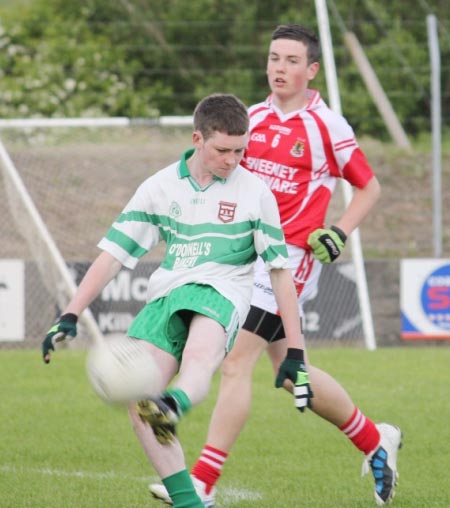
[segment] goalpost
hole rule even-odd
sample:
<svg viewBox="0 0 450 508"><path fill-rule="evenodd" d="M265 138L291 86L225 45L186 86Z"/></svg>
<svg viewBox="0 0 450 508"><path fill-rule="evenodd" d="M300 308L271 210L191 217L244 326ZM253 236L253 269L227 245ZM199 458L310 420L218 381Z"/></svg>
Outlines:
<svg viewBox="0 0 450 508"><path fill-rule="evenodd" d="M342 114L338 84L334 58L332 41L329 22L328 13L325 0L315 0L316 10L324 62L325 71L327 86L330 98L330 108L340 114ZM357 228L350 237L352 252L352 257L355 268L358 292L361 309L364 332L365 342L367 349L372 350L376 349L376 343L369 296L366 277L359 230ZM341 181L345 203L348 204L352 197L352 190L347 181Z"/></svg>
<svg viewBox="0 0 450 508"><path fill-rule="evenodd" d="M0 243L0 299L5 297L1 260L20 259L25 266L26 290L26 339L38 340L64 308L85 272L98 253L95 246L140 183L153 172L174 161L191 142L191 129L183 128L192 125L192 116L150 119L102 118L0 120L0 227L4 241ZM376 345L359 233L355 231L350 238L351 248L344 251L338 262L324 267L317 296L305 305L305 329L308 337L329 342L345 340L349 343L363 344L369 349L375 349ZM157 249L132 273L124 269L83 316L83 333L94 340L106 333L123 332L144 301L148 276L160 260L161 251ZM325 0L316 0L316 9L324 55L326 76L333 110L341 111ZM343 182L344 208L351 198L351 187ZM2 313L0 308L0 333L2 325ZM338 199L332 198L331 209Z"/></svg>
<svg viewBox="0 0 450 508"><path fill-rule="evenodd" d="M185 147L189 144L191 131L178 126L191 125L191 117L165 117L157 120L131 120L127 118L18 119L0 120L0 228L2 240L0 244L0 301L11 298L8 290L17 282L3 271L9 269L5 261L20 260L24 268L25 329L23 338L9 338L0 333L0 345L7 342L9 347L22 343L28 346L40 344L45 333L67 305L82 277L99 252L96 245L131 196L138 184L153 172L172 161L173 153L182 153L173 144ZM139 311L145 299L145 287L149 270L153 270L158 260L158 251L142 267L136 270L137 277L132 280L126 269L80 317L79 338L74 344L85 346L87 341L102 340L104 333L113 334L126 331L132 316ZM149 141L149 129L159 125L169 136L163 148L160 132ZM4 305L0 310L0 332L9 318ZM118 300L127 302L125 310L117 304Z"/></svg>
<svg viewBox="0 0 450 508"><path fill-rule="evenodd" d="M53 294L58 309L63 310L75 292L76 286L74 279L67 266L58 248L50 234L1 140L0 141L0 162L3 169L3 176L11 211L18 226L22 231L23 236L32 252L43 281L49 292ZM86 309L81 316L81 326L85 325L90 338L95 342L99 342L103 337L90 309Z"/></svg>
<svg viewBox="0 0 450 508"><path fill-rule="evenodd" d="M85 272L100 251L95 247L140 183L154 172L171 163L191 144L192 116L143 120L123 118L0 120L0 230L5 241L0 244L0 258L23 259L26 266L26 345L38 345L42 340L42 335L63 309ZM305 303L305 329L310 344L341 345L367 345L360 293L356 291L354 263L351 259L352 252L348 248L337 263L325 266L319 283L322 287L314 299ZM79 334L80 338L92 340L101 335L124 333L135 315L144 306L148 277L161 260L162 250L157 248L142 259L134 271L123 269L90 307L84 318L84 325ZM336 215L341 213L345 203L337 196L332 200L331 208L336 207ZM85 344L84 340L76 340L75 344Z"/></svg>

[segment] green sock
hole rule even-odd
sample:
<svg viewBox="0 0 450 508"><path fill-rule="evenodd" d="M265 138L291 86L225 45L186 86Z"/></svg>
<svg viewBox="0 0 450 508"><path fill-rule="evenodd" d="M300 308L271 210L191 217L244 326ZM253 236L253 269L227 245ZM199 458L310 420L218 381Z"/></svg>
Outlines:
<svg viewBox="0 0 450 508"><path fill-rule="evenodd" d="M173 502L173 508L204 508L203 503L198 496L193 485L189 472L186 469L165 478L162 481L168 492Z"/></svg>
<svg viewBox="0 0 450 508"><path fill-rule="evenodd" d="M175 387L174 389L165 390L164 394L169 396L173 398L177 405L177 411L180 416L182 415L190 409L191 409L192 405L190 400L184 391Z"/></svg>

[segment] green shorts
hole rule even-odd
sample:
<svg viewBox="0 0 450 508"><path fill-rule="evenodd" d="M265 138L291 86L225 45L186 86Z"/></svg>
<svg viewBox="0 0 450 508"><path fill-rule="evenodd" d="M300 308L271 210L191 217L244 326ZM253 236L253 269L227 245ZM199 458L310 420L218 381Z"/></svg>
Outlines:
<svg viewBox="0 0 450 508"><path fill-rule="evenodd" d="M168 295L150 302L138 313L127 332L128 336L146 340L176 357L180 361L188 335L190 322L194 313L202 314L218 322L224 327L227 338L226 353L230 350L234 343L239 327L239 316L233 304L209 285L189 284L175 289Z"/></svg>

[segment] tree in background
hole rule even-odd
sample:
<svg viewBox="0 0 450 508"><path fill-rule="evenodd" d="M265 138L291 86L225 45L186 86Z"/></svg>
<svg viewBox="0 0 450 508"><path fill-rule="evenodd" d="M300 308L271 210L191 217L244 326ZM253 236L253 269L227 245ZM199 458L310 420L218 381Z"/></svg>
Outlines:
<svg viewBox="0 0 450 508"><path fill-rule="evenodd" d="M264 71L267 45L273 30L278 23L295 22L317 29L314 3L289 0L265 0L244 2L237 0L197 0L193 3L181 0L82 0L73 3L61 0L22 0L24 7L18 10L12 1L0 7L0 35L1 117L64 116L116 116L145 117L163 115L188 114L201 97L213 91L236 93L248 104L262 100L269 93ZM410 135L429 129L429 61L426 26L427 2L408 0L394 0L387 5L380 0L348 1L329 1L331 26L343 109L348 119L359 133L388 139L388 134L342 39L342 30L350 30L357 36L389 97L400 120ZM450 113L450 69L445 65L450 53L447 12L442 2L434 8L440 23L444 117ZM326 100L325 75L323 69L314 83Z"/></svg>

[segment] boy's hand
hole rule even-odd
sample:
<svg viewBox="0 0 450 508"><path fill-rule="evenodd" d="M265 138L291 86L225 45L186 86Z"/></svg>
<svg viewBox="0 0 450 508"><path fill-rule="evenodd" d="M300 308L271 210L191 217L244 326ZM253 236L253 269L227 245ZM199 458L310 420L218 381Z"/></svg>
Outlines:
<svg viewBox="0 0 450 508"><path fill-rule="evenodd" d="M42 349L43 359L45 363L49 363L51 358L50 351L54 351L54 347L57 342L60 342L66 339L71 340L76 336L77 332L77 326L76 326L78 318L75 314L68 313L61 316L57 322L50 328L42 344Z"/></svg>
<svg viewBox="0 0 450 508"><path fill-rule="evenodd" d="M311 408L311 399L314 397L310 385L309 377L304 360L304 352L300 349L288 348L287 356L281 365L276 380L275 385L276 389L282 387L285 380L287 379L291 380L294 385L295 406L300 412L304 412L307 407Z"/></svg>
<svg viewBox="0 0 450 508"><path fill-rule="evenodd" d="M341 253L345 245L347 237L345 233L334 225L329 229L317 229L310 234L307 241L308 245L312 248L315 258L324 264L328 264L334 261Z"/></svg>

